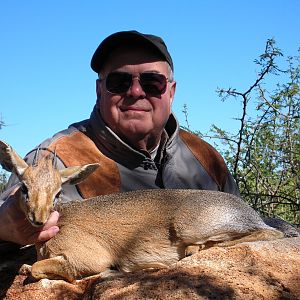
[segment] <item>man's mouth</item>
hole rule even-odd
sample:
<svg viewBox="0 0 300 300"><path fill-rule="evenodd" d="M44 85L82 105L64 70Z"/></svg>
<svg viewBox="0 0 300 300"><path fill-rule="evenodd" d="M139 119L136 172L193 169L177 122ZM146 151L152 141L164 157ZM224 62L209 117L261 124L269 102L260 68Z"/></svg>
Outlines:
<svg viewBox="0 0 300 300"><path fill-rule="evenodd" d="M140 112L138 111L143 111L145 112L150 110L141 107L133 106L127 106L125 107L120 107L120 109L122 112L131 111L135 111Z"/></svg>

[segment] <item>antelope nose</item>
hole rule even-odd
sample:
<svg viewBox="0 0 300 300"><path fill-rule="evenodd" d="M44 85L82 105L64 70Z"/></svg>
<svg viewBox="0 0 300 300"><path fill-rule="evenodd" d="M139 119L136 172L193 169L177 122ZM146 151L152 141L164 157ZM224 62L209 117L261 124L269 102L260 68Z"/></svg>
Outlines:
<svg viewBox="0 0 300 300"><path fill-rule="evenodd" d="M35 226L39 227L43 225L44 223L43 222L35 221L34 222Z"/></svg>
<svg viewBox="0 0 300 300"><path fill-rule="evenodd" d="M43 223L45 222L43 222L36 220L36 217L34 213L31 213L28 217L29 220L32 225L36 227L40 227L45 224Z"/></svg>

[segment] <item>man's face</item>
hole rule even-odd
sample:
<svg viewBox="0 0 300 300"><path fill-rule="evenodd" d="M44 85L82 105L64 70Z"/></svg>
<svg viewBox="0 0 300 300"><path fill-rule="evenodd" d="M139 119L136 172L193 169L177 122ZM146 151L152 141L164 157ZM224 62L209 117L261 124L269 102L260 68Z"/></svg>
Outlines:
<svg viewBox="0 0 300 300"><path fill-rule="evenodd" d="M141 73L148 72L156 72L164 75L168 79L168 68L167 63L145 49L122 49L113 53L101 72L101 77L105 80L97 81L97 106L105 122L118 136L127 141L142 139L149 134L155 138L160 135L168 119L171 112L171 106L175 91L175 82L167 82L167 86L165 92L160 95L148 95L143 89L138 78ZM134 76L131 85L127 91L121 94L114 94L107 91L105 83L106 77L110 72L128 72Z"/></svg>

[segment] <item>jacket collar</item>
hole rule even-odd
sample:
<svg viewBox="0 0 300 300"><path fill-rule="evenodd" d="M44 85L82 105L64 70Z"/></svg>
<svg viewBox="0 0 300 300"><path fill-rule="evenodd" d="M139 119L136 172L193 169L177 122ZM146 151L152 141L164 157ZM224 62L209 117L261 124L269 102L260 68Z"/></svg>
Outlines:
<svg viewBox="0 0 300 300"><path fill-rule="evenodd" d="M142 164L146 161L151 161L150 154L142 152L136 150L119 138L104 122L98 110L95 106L91 114L89 121L89 125L87 129L87 133L101 151L104 154L110 158L124 165L124 158L125 156L128 166L126 167L135 167ZM164 149L173 147L175 141L178 137L179 128L178 123L175 117L172 112L165 127L165 132L163 136L166 136L163 140L163 147L159 147L159 157L162 157Z"/></svg>

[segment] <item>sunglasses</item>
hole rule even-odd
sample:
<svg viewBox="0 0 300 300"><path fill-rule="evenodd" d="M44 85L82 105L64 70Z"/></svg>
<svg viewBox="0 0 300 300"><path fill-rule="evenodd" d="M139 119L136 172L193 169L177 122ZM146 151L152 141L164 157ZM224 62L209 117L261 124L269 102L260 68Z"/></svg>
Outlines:
<svg viewBox="0 0 300 300"><path fill-rule="evenodd" d="M139 74L139 76L133 76L132 74L124 72L113 72L109 73L105 79L106 87L107 91L113 94L119 94L126 93L132 85L133 79L138 78L141 86L144 92L148 95L159 96L165 93L167 85L168 78L162 74L151 72L147 72Z"/></svg>

